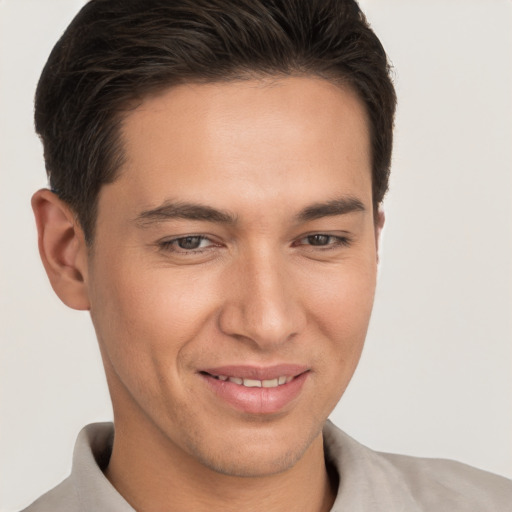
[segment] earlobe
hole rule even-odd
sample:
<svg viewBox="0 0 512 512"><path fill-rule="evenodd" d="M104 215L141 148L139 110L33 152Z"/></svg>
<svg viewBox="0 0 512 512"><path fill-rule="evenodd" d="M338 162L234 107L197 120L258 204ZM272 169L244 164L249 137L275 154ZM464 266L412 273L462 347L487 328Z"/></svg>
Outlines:
<svg viewBox="0 0 512 512"><path fill-rule="evenodd" d="M83 310L91 309L87 291L87 249L83 232L69 206L48 189L41 189L32 196L32 206L37 224L39 252L53 290L66 305L74 309Z"/></svg>
<svg viewBox="0 0 512 512"><path fill-rule="evenodd" d="M376 248L377 262L379 262L380 256L380 252L382 232L385 222L385 213L381 205L379 205L376 218L375 225L375 238Z"/></svg>

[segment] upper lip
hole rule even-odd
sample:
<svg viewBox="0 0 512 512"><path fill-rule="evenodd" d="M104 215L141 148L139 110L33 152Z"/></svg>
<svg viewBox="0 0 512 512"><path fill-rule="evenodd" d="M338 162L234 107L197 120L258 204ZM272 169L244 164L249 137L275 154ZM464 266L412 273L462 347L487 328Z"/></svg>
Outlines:
<svg viewBox="0 0 512 512"><path fill-rule="evenodd" d="M212 368L205 368L200 370L200 372L216 376L238 377L243 379L266 380L275 379L282 376L293 377L297 376L309 370L307 366L296 364L277 364L277 365L262 367L264 366L240 365L231 365Z"/></svg>

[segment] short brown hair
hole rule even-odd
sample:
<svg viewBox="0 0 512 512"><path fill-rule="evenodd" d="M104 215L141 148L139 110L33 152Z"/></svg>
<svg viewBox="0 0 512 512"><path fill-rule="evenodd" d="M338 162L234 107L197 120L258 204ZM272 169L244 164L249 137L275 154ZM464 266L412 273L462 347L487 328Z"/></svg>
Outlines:
<svg viewBox="0 0 512 512"><path fill-rule="evenodd" d="M373 200L375 207L381 202L388 187L396 97L385 51L354 0L91 0L82 8L53 49L43 71L36 91L35 112L36 130L43 142L46 167L51 188L74 210L89 243L93 239L98 193L103 184L114 181L123 159L119 125L127 108L145 95L158 89L186 82L219 82L268 75L316 75L351 86L364 102L370 120Z"/></svg>

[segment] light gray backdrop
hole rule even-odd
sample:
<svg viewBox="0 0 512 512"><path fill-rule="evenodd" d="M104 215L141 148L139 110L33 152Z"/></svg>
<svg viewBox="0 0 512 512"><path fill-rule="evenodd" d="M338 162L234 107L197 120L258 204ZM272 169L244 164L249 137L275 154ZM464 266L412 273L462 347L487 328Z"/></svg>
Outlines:
<svg viewBox="0 0 512 512"><path fill-rule="evenodd" d="M512 154L512 2L508 0L366 0L361 3L395 65L399 105L391 192L386 202L387 219L376 304L363 359L350 388L331 417L357 439L377 449L418 455L453 458L512 477L512 324ZM85 423L111 418L111 410L92 327L87 314L68 310L54 297L37 255L35 229L29 204L32 191L45 185L41 146L32 129L32 98L38 76L53 44L83 2L79 0L0 0L0 346L0 512L10 512L21 508L68 474L75 435Z"/></svg>

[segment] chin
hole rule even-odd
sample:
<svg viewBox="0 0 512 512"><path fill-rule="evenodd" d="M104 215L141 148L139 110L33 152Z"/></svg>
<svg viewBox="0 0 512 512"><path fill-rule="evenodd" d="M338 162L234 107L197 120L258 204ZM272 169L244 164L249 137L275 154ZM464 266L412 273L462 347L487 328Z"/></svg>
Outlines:
<svg viewBox="0 0 512 512"><path fill-rule="evenodd" d="M254 447L250 450L246 450L242 447L231 447L222 454L217 454L209 453L205 454L195 453L195 457L207 468L217 473L229 476L238 477L253 477L251 478L264 477L285 472L293 467L302 458L304 450L270 450L264 446Z"/></svg>
<svg viewBox="0 0 512 512"><path fill-rule="evenodd" d="M225 432L225 436L210 436L209 442L197 442L197 439L188 439L188 452L205 467L220 474L236 477L263 477L285 472L294 467L305 455L317 439L321 442L321 432L323 422L318 427L307 430L297 431L297 425L293 426L293 434L288 431L261 425L237 432Z"/></svg>

